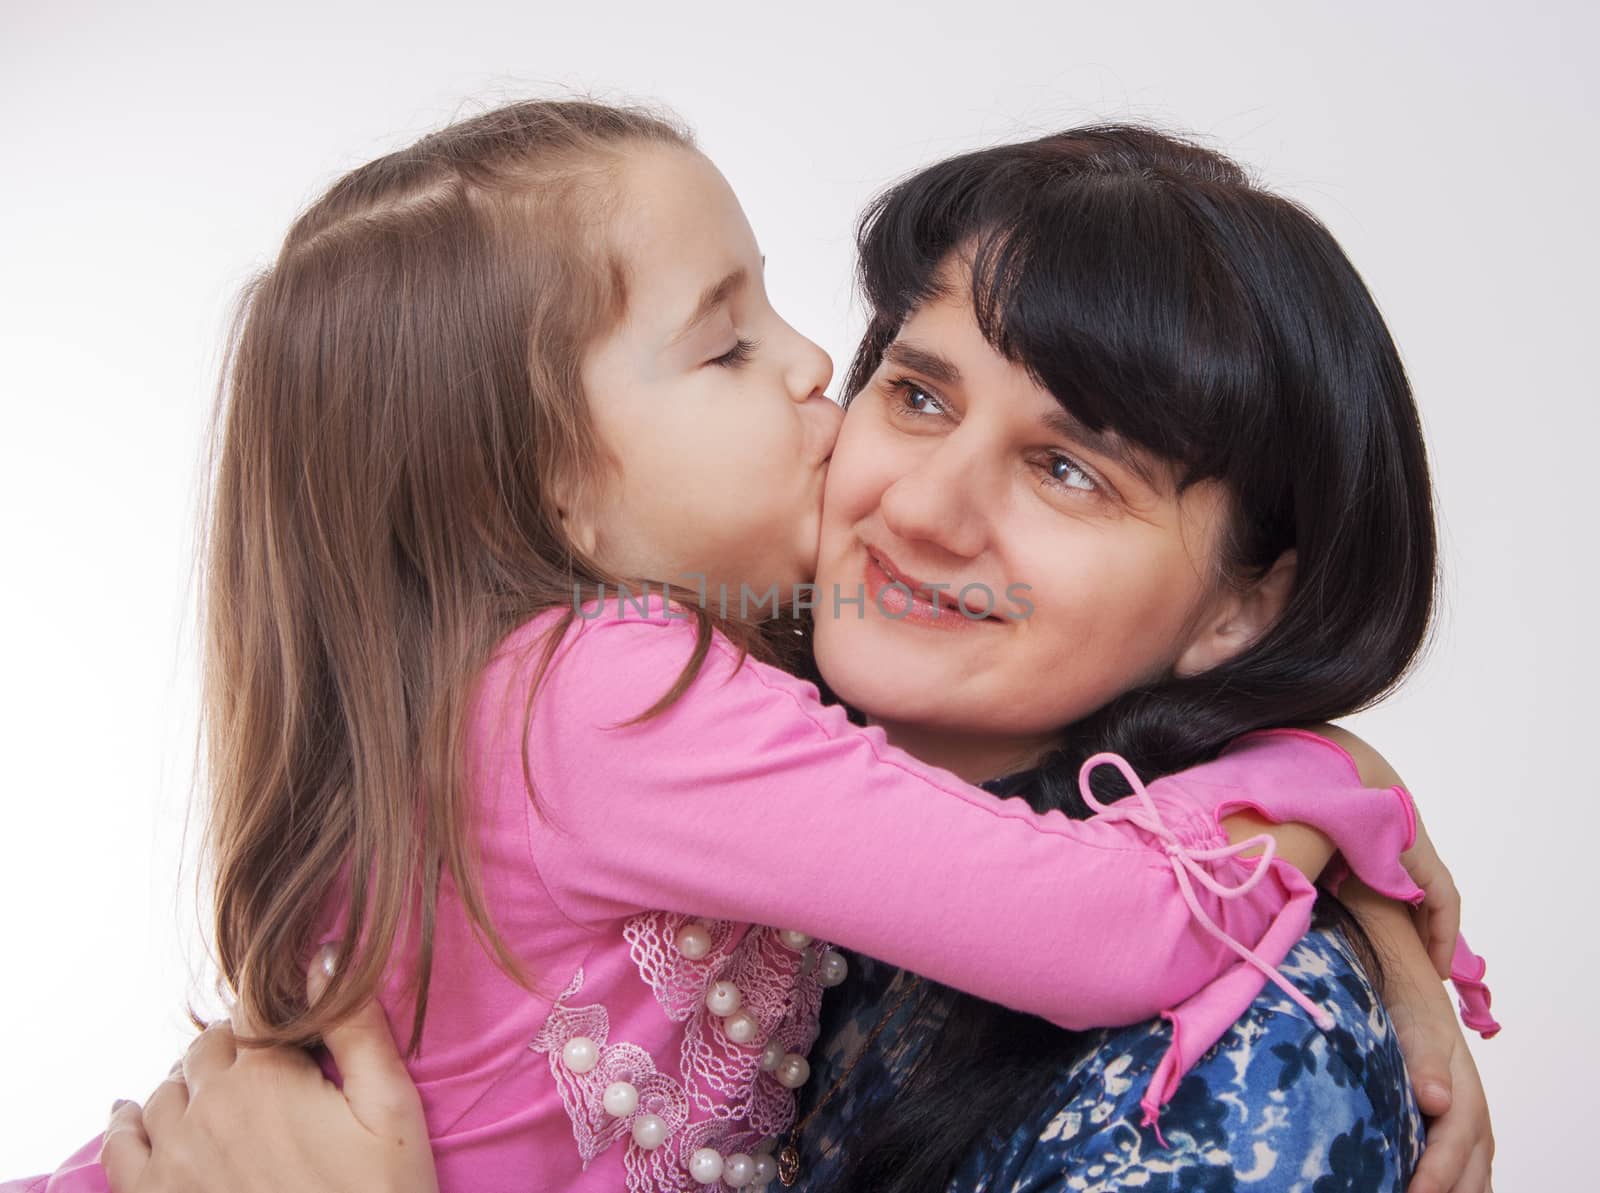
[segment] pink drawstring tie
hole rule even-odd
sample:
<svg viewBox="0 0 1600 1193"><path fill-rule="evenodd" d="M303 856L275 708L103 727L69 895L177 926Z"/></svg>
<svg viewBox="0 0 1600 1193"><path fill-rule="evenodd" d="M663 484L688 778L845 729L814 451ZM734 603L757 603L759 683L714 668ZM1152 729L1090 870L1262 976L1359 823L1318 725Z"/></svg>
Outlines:
<svg viewBox="0 0 1600 1193"><path fill-rule="evenodd" d="M1266 875L1276 854L1276 840L1265 832L1225 847L1202 849L1187 848L1164 822L1154 800L1126 760L1113 753L1099 753L1087 759L1080 770L1079 787L1084 802L1102 819L1131 823L1161 841L1189 911L1203 929L1268 978L1309 1015L1320 1031L1329 1031L1336 1025L1332 1017L1293 985L1280 971L1215 923L1199 903L1191 878L1222 900L1238 899L1252 891ZM1131 786L1134 799L1107 804L1095 798L1088 779L1095 768L1108 764L1115 766ZM1234 887L1225 885L1214 878L1201 863L1237 857L1255 846L1263 850L1249 877Z"/></svg>

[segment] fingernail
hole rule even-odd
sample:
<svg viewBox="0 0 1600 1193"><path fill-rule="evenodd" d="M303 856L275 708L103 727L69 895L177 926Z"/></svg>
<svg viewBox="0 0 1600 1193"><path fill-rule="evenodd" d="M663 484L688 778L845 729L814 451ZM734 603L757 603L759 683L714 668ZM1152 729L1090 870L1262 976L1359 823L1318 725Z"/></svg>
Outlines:
<svg viewBox="0 0 1600 1193"><path fill-rule="evenodd" d="M336 944L330 943L321 947L314 956L311 970L308 976L308 999L313 1004L320 999L336 972L338 948Z"/></svg>
<svg viewBox="0 0 1600 1193"><path fill-rule="evenodd" d="M111 1112L114 1117L123 1107L132 1104L129 1100L122 1099L118 1099L114 1101Z"/></svg>

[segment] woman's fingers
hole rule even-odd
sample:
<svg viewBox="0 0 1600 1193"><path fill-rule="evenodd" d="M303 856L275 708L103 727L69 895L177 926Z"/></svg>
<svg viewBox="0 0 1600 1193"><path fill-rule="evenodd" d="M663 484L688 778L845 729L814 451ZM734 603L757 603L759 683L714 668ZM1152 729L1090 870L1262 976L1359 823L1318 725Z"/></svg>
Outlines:
<svg viewBox="0 0 1600 1193"><path fill-rule="evenodd" d="M1441 1023L1428 1013L1437 999L1428 999L1432 992L1421 990L1406 974L1398 974L1393 982L1396 992L1389 1008L1405 1063L1421 1112L1432 1119L1450 1111L1453 1100L1453 1054L1458 1035L1452 1022ZM1432 982L1431 975L1421 974L1420 980Z"/></svg>
<svg viewBox="0 0 1600 1193"><path fill-rule="evenodd" d="M400 1058L387 1019L380 1005L372 1000L325 1034L324 1042L339 1069L346 1099L357 1118L370 1129L391 1135L409 1125L417 1129L405 1133L427 1137L418 1094Z"/></svg>
<svg viewBox="0 0 1600 1193"><path fill-rule="evenodd" d="M1461 923L1461 897L1450 872L1439 862L1439 877L1429 898L1437 897L1429 919L1429 930L1425 939L1430 959L1442 980L1449 977L1457 939Z"/></svg>
<svg viewBox="0 0 1600 1193"><path fill-rule="evenodd" d="M104 1134L98 1159L107 1179L111 1193L135 1193L151 1156L151 1145L145 1130L141 1108L137 1102L118 1101L114 1106Z"/></svg>
<svg viewBox="0 0 1600 1193"><path fill-rule="evenodd" d="M1416 839L1412 848L1402 855L1402 862L1415 883L1423 890L1425 896L1418 925L1431 963L1441 979L1448 978L1461 921L1460 896L1452 875L1439 856L1420 818L1416 826Z"/></svg>
<svg viewBox="0 0 1600 1193"><path fill-rule="evenodd" d="M1407 1188L1406 1193L1450 1193L1458 1188L1458 1181L1467 1171L1474 1149L1471 1139L1447 1130L1438 1132L1430 1128L1422 1157Z"/></svg>
<svg viewBox="0 0 1600 1193"><path fill-rule="evenodd" d="M401 1138L426 1140L427 1130L418 1093L401 1059L386 1016L378 1001L371 1000L324 1034L323 1041L340 1072L343 1093L358 1121L374 1132ZM308 974L308 997L314 1004L332 976L335 953L332 945L318 951Z"/></svg>
<svg viewBox="0 0 1600 1193"><path fill-rule="evenodd" d="M180 1061L175 1064L167 1077L144 1102L142 1114L147 1136L159 1136L164 1128L168 1128L180 1121L187 1110L189 1099Z"/></svg>
<svg viewBox="0 0 1600 1193"><path fill-rule="evenodd" d="M1451 1193L1492 1193L1491 1178L1491 1167L1493 1148L1492 1141L1483 1141L1474 1149L1465 1173Z"/></svg>
<svg viewBox="0 0 1600 1193"><path fill-rule="evenodd" d="M183 1079L191 1096L198 1094L206 1082L231 1068L237 1057L236 1041L229 1020L220 1020L211 1024L191 1042L181 1063Z"/></svg>
<svg viewBox="0 0 1600 1193"><path fill-rule="evenodd" d="M1426 1147L1407 1193L1487 1193L1490 1183L1494 1143L1487 1105L1476 1069L1464 1038L1459 1038L1453 1050L1450 1064L1452 1104L1447 1112L1429 1122Z"/></svg>

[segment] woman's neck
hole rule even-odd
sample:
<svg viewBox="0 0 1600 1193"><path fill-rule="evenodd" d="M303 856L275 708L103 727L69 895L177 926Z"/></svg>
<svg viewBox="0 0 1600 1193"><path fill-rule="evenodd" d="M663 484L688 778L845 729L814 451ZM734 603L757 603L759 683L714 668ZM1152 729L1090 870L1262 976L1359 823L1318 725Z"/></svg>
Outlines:
<svg viewBox="0 0 1600 1193"><path fill-rule="evenodd" d="M890 743L928 764L950 771L969 783L978 784L1037 766L1051 752L1055 738L1015 738L953 733L945 729L872 718L871 723L883 729Z"/></svg>

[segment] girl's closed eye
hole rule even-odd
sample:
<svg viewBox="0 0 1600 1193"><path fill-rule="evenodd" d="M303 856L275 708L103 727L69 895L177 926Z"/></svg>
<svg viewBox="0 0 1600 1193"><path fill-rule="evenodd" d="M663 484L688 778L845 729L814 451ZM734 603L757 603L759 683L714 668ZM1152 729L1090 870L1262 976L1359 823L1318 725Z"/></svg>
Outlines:
<svg viewBox="0 0 1600 1193"><path fill-rule="evenodd" d="M739 337L731 349L707 362L710 365L728 368L741 366L750 360L760 345L760 340Z"/></svg>

